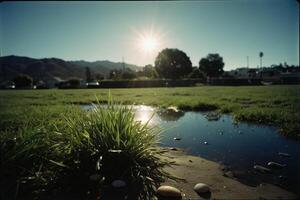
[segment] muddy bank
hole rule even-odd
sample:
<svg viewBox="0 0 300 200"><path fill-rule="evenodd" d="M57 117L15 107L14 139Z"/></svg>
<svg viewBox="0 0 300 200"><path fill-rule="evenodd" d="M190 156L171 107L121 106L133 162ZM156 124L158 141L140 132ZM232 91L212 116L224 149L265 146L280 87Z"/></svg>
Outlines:
<svg viewBox="0 0 300 200"><path fill-rule="evenodd" d="M254 187L242 184L228 173L224 172L223 168L220 164L198 157L188 155L181 149L172 150L169 148L163 148L166 150L164 154L168 160L175 163L170 167L166 167L165 170L173 175L184 179L186 181L178 181L168 180L161 185L168 185L176 187L183 193L184 197L183 199L297 199L296 195L277 186L265 183L262 183ZM206 183L210 188L211 193L200 197L193 189L194 185L198 183Z"/></svg>

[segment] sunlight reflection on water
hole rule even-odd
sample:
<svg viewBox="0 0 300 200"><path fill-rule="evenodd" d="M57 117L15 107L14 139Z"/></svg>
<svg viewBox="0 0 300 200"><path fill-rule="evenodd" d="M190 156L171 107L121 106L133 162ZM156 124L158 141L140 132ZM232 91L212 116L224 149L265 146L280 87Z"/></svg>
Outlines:
<svg viewBox="0 0 300 200"><path fill-rule="evenodd" d="M300 178L299 170L300 168L299 158L300 152L300 146L299 142L288 139L278 133L278 129L274 126L260 125L242 122L240 123L235 123L231 115L221 115L217 120L207 120L206 113L200 112L184 112L171 109L161 109L149 106L141 105L133 105L132 108L135 114L135 119L144 124L150 119L149 126L158 126L164 130L161 141L161 146L184 148L189 154L220 162L228 166L233 170L246 172L246 176L251 178L258 175L253 170L253 165L257 164L265 166L268 162L272 161L288 165L283 169L275 171L270 175L262 177L270 182L283 185L288 189L294 189L298 186ZM279 152L284 152L290 154L291 158L283 158L278 155ZM278 177L283 175L288 178L283 182ZM87 105L82 108L89 111L91 105ZM172 138L180 138L180 140L175 140Z"/></svg>

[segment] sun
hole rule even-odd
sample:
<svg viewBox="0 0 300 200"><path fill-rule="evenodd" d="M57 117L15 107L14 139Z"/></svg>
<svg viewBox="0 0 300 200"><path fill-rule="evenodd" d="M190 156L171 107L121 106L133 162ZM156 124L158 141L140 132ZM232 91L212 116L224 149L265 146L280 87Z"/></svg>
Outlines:
<svg viewBox="0 0 300 200"><path fill-rule="evenodd" d="M157 50L158 44L158 42L156 38L152 36L145 36L147 37L142 37L140 41L140 43L142 50L144 50L146 52L152 52L156 50Z"/></svg>
<svg viewBox="0 0 300 200"><path fill-rule="evenodd" d="M135 38L135 44L139 50L139 51L144 53L146 55L151 55L157 53L162 44L162 42L161 38L159 34L154 32L153 30L147 31L143 30L145 31L136 31Z"/></svg>

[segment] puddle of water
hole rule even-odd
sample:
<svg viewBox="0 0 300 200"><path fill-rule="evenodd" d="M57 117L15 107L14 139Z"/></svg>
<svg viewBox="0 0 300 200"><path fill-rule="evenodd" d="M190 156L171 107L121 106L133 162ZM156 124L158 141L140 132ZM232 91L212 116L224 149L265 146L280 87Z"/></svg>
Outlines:
<svg viewBox="0 0 300 200"><path fill-rule="evenodd" d="M299 194L297 190L300 184L300 143L296 141L288 139L278 133L278 129L273 126L266 126L247 123L241 123L235 124L231 115L221 115L219 119L209 120L204 112L186 112L170 110L159 110L153 107L141 105L135 105L131 107L135 113L135 118L143 123L147 122L152 115L149 125L158 125L167 131L162 134L161 146L177 147L186 149L189 154L198 156L224 164L232 170L240 181L254 186L262 182L268 182L279 185L287 189L295 192ZM273 170L271 174L261 174L253 170L253 166L256 164L267 167L267 163L271 161L287 165L283 169ZM288 153L291 157L282 157L277 154L280 152ZM89 104L83 107L86 111L92 107ZM174 140L175 137L182 140Z"/></svg>

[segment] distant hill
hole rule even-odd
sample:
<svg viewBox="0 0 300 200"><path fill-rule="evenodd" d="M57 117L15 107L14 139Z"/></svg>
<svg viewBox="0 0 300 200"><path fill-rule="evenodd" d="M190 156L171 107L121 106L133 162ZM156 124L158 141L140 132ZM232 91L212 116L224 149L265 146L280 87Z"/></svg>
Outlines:
<svg viewBox="0 0 300 200"><path fill-rule="evenodd" d="M78 60L80 61L69 61L67 62L73 65L78 66L83 68L88 67L92 70L91 71L95 73L95 74L100 73L107 75L108 75L110 70L114 70L123 69L123 63L119 62L112 62L107 60L101 61L90 62L82 60ZM141 67L131 64L129 64L125 63L125 68L129 68L135 71L137 70L141 70Z"/></svg>
<svg viewBox="0 0 300 200"><path fill-rule="evenodd" d="M55 58L51 58L37 59L26 57L16 56L8 56L0 57L0 81L11 80L19 74L26 74L31 76L36 80L41 80L53 77L59 77L62 79L68 79L73 77L85 79L85 68L89 67L93 75L100 74L107 76L110 70L115 69L122 69L124 64L119 62L103 61L88 62L83 60L77 61L65 61L61 59ZM125 67L135 70L142 69L135 65L125 63Z"/></svg>

